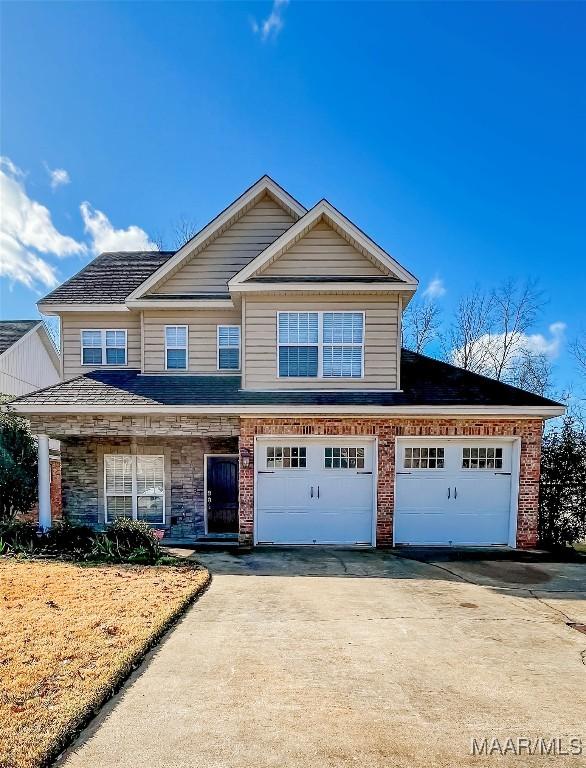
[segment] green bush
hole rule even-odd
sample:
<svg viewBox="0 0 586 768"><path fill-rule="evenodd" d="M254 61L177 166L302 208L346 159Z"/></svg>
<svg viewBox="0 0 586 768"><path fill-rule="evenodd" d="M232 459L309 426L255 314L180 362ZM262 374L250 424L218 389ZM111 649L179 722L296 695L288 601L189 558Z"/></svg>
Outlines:
<svg viewBox="0 0 586 768"><path fill-rule="evenodd" d="M0 413L0 522L10 522L19 513L24 513L29 511L37 499L37 450L36 443L25 421L9 413Z"/></svg>
<svg viewBox="0 0 586 768"><path fill-rule="evenodd" d="M61 554L69 556L77 560L81 560L87 558L91 552L93 547L96 534L89 526L73 525L65 521L63 521L46 531L43 536L43 544L45 549L49 552L57 555Z"/></svg>
<svg viewBox="0 0 586 768"><path fill-rule="evenodd" d="M6 553L32 555L37 554L43 547L43 537L37 525L17 520L9 520L4 522L0 522L0 553Z"/></svg>
<svg viewBox="0 0 586 768"><path fill-rule="evenodd" d="M563 421L560 429L551 431L545 434L542 447L540 494L540 511L539 528L541 545L551 548L559 548L586 539L586 429L568 415Z"/></svg>
<svg viewBox="0 0 586 768"><path fill-rule="evenodd" d="M147 523L126 518L120 518L107 528L105 532L97 537L105 539L99 545L98 549L106 559L113 559L119 561L154 563L161 557L160 543Z"/></svg>

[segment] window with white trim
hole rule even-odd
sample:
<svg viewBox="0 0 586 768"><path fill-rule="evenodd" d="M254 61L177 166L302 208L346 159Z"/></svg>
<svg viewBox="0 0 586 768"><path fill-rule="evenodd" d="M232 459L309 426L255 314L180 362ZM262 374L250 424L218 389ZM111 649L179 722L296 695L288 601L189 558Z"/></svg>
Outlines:
<svg viewBox="0 0 586 768"><path fill-rule="evenodd" d="M218 351L217 358L217 366L219 370L240 370L240 326L234 325L219 325L217 329L217 347Z"/></svg>
<svg viewBox="0 0 586 768"><path fill-rule="evenodd" d="M188 364L188 354L187 350L188 340L188 327L185 325L177 325L175 326L165 326L165 366L167 370L187 370Z"/></svg>
<svg viewBox="0 0 586 768"><path fill-rule="evenodd" d="M302 446L268 446L266 449L266 465L268 469L293 469L306 468L306 447Z"/></svg>
<svg viewBox="0 0 586 768"><path fill-rule="evenodd" d="M464 447L462 450L462 469L502 469L503 465L503 449L498 447Z"/></svg>
<svg viewBox="0 0 586 768"><path fill-rule="evenodd" d="M95 329L87 330L83 329L81 333L81 359L82 365L104 365L121 366L127 364L127 329Z"/></svg>
<svg viewBox="0 0 586 768"><path fill-rule="evenodd" d="M348 447L339 447L326 447L324 450L324 465L325 469L364 469L365 463L365 449L360 447L346 446Z"/></svg>
<svg viewBox="0 0 586 768"><path fill-rule="evenodd" d="M444 469L444 447L406 447L404 450L404 469Z"/></svg>
<svg viewBox="0 0 586 768"><path fill-rule="evenodd" d="M165 520L164 487L164 457L155 455L133 455L112 454L104 456L105 519L108 524L121 517L125 517L156 524L163 524Z"/></svg>
<svg viewBox="0 0 586 768"><path fill-rule="evenodd" d="M359 378L363 376L364 346L364 312L339 312L277 312L278 353L278 377L325 378Z"/></svg>

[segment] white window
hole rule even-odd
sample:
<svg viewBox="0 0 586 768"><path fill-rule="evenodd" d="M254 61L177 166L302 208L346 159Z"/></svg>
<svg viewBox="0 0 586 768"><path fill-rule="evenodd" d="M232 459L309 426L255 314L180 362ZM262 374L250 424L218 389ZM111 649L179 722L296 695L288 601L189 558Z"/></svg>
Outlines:
<svg viewBox="0 0 586 768"><path fill-rule="evenodd" d="M81 330L81 359L82 365L103 365L122 366L127 364L127 331L123 329L101 329L97 330Z"/></svg>
<svg viewBox="0 0 586 768"><path fill-rule="evenodd" d="M324 467L327 469L364 469L365 463L365 449L363 448L348 446L350 447L326 447L324 450Z"/></svg>
<svg viewBox="0 0 586 768"><path fill-rule="evenodd" d="M357 378L363 377L364 359L364 312L278 312L277 322L278 344L278 377Z"/></svg>
<svg viewBox="0 0 586 768"><path fill-rule="evenodd" d="M266 448L266 466L270 469L293 469L306 468L306 447L300 446L270 446Z"/></svg>
<svg viewBox="0 0 586 768"><path fill-rule="evenodd" d="M444 448L440 447L405 447L404 464L404 469L444 469Z"/></svg>
<svg viewBox="0 0 586 768"><path fill-rule="evenodd" d="M120 517L126 517L155 524L163 524L165 520L164 495L164 456L136 456L117 454L104 456L104 475L106 522L110 523Z"/></svg>
<svg viewBox="0 0 586 768"><path fill-rule="evenodd" d="M230 325L219 325L217 329L217 366L219 370L240 370L240 326Z"/></svg>
<svg viewBox="0 0 586 768"><path fill-rule="evenodd" d="M462 449L462 469L502 469L503 465L503 449L491 447L466 447Z"/></svg>
<svg viewBox="0 0 586 768"><path fill-rule="evenodd" d="M165 365L167 370L187 370L188 364L188 355L187 351L188 337L188 328L184 325L178 326L165 326Z"/></svg>

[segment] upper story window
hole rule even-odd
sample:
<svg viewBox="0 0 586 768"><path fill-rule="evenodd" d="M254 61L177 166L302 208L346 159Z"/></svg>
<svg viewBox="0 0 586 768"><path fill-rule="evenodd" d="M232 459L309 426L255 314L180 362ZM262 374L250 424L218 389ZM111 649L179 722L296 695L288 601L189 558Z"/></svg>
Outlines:
<svg viewBox="0 0 586 768"><path fill-rule="evenodd" d="M217 331L217 366L219 370L240 370L240 326L231 325L219 325Z"/></svg>
<svg viewBox="0 0 586 768"><path fill-rule="evenodd" d="M101 329L95 330L81 330L81 359L82 365L108 365L119 366L126 365L127 359L127 331L123 329Z"/></svg>
<svg viewBox="0 0 586 768"><path fill-rule="evenodd" d="M278 328L278 365L279 377L354 378L362 378L364 365L364 312L278 312L277 324Z"/></svg>
<svg viewBox="0 0 586 768"><path fill-rule="evenodd" d="M188 364L188 354L187 350L188 336L188 328L184 325L178 326L165 326L165 366L167 370L187 370Z"/></svg>

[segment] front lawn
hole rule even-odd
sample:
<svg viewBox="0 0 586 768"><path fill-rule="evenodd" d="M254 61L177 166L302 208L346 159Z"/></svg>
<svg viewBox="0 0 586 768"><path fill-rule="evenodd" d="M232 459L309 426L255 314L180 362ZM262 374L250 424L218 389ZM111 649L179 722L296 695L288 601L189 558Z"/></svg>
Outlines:
<svg viewBox="0 0 586 768"><path fill-rule="evenodd" d="M208 583L209 574L205 569L194 566L84 566L71 563L0 558L0 767L5 768L30 768L43 765L57 754L76 731L104 701L169 624Z"/></svg>

